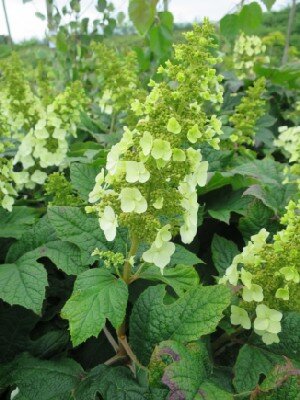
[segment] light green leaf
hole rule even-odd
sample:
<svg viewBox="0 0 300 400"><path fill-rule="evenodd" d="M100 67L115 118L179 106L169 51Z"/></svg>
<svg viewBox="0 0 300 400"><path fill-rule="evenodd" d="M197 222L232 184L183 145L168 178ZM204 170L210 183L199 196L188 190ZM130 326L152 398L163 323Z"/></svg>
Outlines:
<svg viewBox="0 0 300 400"><path fill-rule="evenodd" d="M24 206L14 206L11 212L4 210L1 206L0 211L0 237L9 238L9 237L19 239L27 228L34 223L38 215L38 211L32 208Z"/></svg>
<svg viewBox="0 0 300 400"><path fill-rule="evenodd" d="M43 21L47 20L46 19L46 17L43 13L39 12L35 12L35 16Z"/></svg>
<svg viewBox="0 0 300 400"><path fill-rule="evenodd" d="M160 59L164 59L168 58L170 54L172 49L173 37L173 23L174 21L173 14L169 12L159 12L158 15L158 22L153 25L149 31L149 36L150 48L155 55Z"/></svg>
<svg viewBox="0 0 300 400"><path fill-rule="evenodd" d="M284 361L283 357L276 355L270 352L251 345L246 344L242 347L240 351L234 368L235 376L233 383L238 392L250 391L256 386L259 380L261 374L266 375L270 372L274 365Z"/></svg>
<svg viewBox="0 0 300 400"><path fill-rule="evenodd" d="M160 281L172 287L178 296L183 296L184 292L188 290L193 286L199 285L199 277L196 270L192 266L182 265L177 265L173 268L165 268L162 276L160 271L157 267L153 265L140 275L141 279L156 281Z"/></svg>
<svg viewBox="0 0 300 400"><path fill-rule="evenodd" d="M130 18L140 35L145 35L148 31L154 21L156 10L156 5L159 0L130 0L129 3L128 13Z"/></svg>
<svg viewBox="0 0 300 400"><path fill-rule="evenodd" d="M273 5L275 4L276 0L262 0L262 1L265 5L266 6L268 11L271 11Z"/></svg>
<svg viewBox="0 0 300 400"><path fill-rule="evenodd" d="M239 252L237 245L233 242L222 237L216 234L215 234L213 238L212 245L211 244L212 257L214 264L220 275L224 274L226 269L231 265L233 259Z"/></svg>
<svg viewBox="0 0 300 400"><path fill-rule="evenodd" d="M89 193L91 192L95 184L95 178L99 172L99 168L92 165L93 164L77 163L72 163L70 169L70 176L73 187L76 189L84 200L88 200Z"/></svg>
<svg viewBox="0 0 300 400"><path fill-rule="evenodd" d="M256 29L260 26L262 22L263 16L262 10L260 6L257 2L253 2L251 3L243 6L243 7L238 17L239 19L239 23L240 27L246 34L250 34L255 32Z"/></svg>
<svg viewBox="0 0 300 400"><path fill-rule="evenodd" d="M155 345L164 340L172 339L184 343L197 339L203 335L213 332L221 318L224 310L229 304L231 295L228 289L224 286L198 287L192 288L182 297L168 305L164 304L165 290L165 286L159 285L154 287L150 287L142 293L137 301L134 305L130 321L130 342L133 350L143 364L147 365Z"/></svg>
<svg viewBox="0 0 300 400"><path fill-rule="evenodd" d="M100 332L103 328L107 318L115 328L119 327L123 321L126 311L128 292L127 286L124 281L118 279L106 270L102 269L91 269L78 276L75 282L73 293L63 308L61 313L62 317L69 320L72 343L76 346L83 342L91 336L97 337Z"/></svg>
<svg viewBox="0 0 300 400"><path fill-rule="evenodd" d="M12 305L19 305L32 310L37 314L41 313L43 301L45 296L45 288L47 285L47 274L42 264L36 262L36 257L34 253L27 253L14 263L0 265L0 298Z"/></svg>
<svg viewBox="0 0 300 400"><path fill-rule="evenodd" d="M220 21L220 31L222 35L229 38L232 37L236 36L239 32L240 28L239 22L239 18L237 14L226 14Z"/></svg>

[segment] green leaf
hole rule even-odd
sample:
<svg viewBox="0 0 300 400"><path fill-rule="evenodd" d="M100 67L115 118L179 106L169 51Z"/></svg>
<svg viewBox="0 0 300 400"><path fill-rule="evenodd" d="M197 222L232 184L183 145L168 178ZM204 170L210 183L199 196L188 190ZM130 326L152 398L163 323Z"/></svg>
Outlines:
<svg viewBox="0 0 300 400"><path fill-rule="evenodd" d="M198 194L202 195L223 187L227 185L231 185L231 187L235 190L245 187L249 186L253 182L252 178L247 177L239 174L233 174L226 172L216 172L214 173L209 173L209 179L206 185L202 188L198 188Z"/></svg>
<svg viewBox="0 0 300 400"><path fill-rule="evenodd" d="M99 172L99 168L91 164L79 163L72 163L70 169L70 176L73 187L75 188L84 200L88 200L89 193L91 192L95 184L95 178Z"/></svg>
<svg viewBox="0 0 300 400"><path fill-rule="evenodd" d="M104 12L106 7L107 7L107 1L105 0L97 0L97 5L96 7L99 12Z"/></svg>
<svg viewBox="0 0 300 400"><path fill-rule="evenodd" d="M130 0L129 3L128 13L130 18L140 35L145 35L148 31L154 21L156 10L156 5L159 0Z"/></svg>
<svg viewBox="0 0 300 400"><path fill-rule="evenodd" d="M48 207L48 216L51 223L55 229L58 237L64 241L68 241L77 245L82 250L82 261L86 264L91 263L93 259L91 255L95 248L97 247L101 250L108 250L105 238L103 233L99 226L98 219L89 216L76 207Z"/></svg>
<svg viewBox="0 0 300 400"><path fill-rule="evenodd" d="M91 370L87 376L82 380L76 389L74 395L74 400L94 400L96 393L100 393L104 400L150 400L165 400L167 394L166 390L154 389L143 387L135 380L134 380L132 375L128 368L121 367L109 368L103 365L100 365Z"/></svg>
<svg viewBox="0 0 300 400"><path fill-rule="evenodd" d="M271 184L263 186L257 185L252 185L245 191L243 195L248 195L253 196L261 200L265 205L273 210L276 215L280 215L285 212L285 208L291 199L296 198L298 194L298 188L297 184L288 183L286 184L282 184L280 188Z"/></svg>
<svg viewBox="0 0 300 400"><path fill-rule="evenodd" d="M209 378L212 372L207 350L204 344L200 342L191 343L186 346L174 341L165 341L156 347L152 356L149 368L150 376L150 381L161 379L162 383L169 387L170 391L170 399L180 398L187 400L191 400L203 398L208 399L222 399L226 400L234 398L230 394L217 387L215 383L211 382Z"/></svg>
<svg viewBox="0 0 300 400"><path fill-rule="evenodd" d="M123 280L118 279L106 270L102 269L93 269L85 272L78 276L75 282L73 293L63 308L61 313L62 317L69 320L72 343L76 346L83 342L91 336L97 337L100 332L103 328L107 318L115 328L119 327L123 321L126 311L128 292L127 286Z"/></svg>
<svg viewBox="0 0 300 400"><path fill-rule="evenodd" d="M188 250L183 246L176 244L175 245L175 251L171 258L170 264L168 265L173 266L179 264L188 265L192 266L204 262L193 253Z"/></svg>
<svg viewBox="0 0 300 400"><path fill-rule="evenodd" d="M226 14L220 21L220 31L222 35L229 38L232 37L236 36L239 32L240 29L239 18L237 14Z"/></svg>
<svg viewBox="0 0 300 400"><path fill-rule="evenodd" d="M271 11L273 5L275 4L276 0L262 0L262 1L265 5L268 11Z"/></svg>
<svg viewBox="0 0 300 400"><path fill-rule="evenodd" d="M63 359L56 361L40 360L25 354L15 361L13 370L11 374L10 381L19 388L20 392L18 396L32 400L62 400L71 399L71 392L76 385L80 380L80 376L83 372L81 366L71 359Z"/></svg>
<svg viewBox="0 0 300 400"><path fill-rule="evenodd" d="M215 234L213 238L212 245L211 244L212 257L214 264L220 275L224 274L226 269L231 265L233 259L239 252L237 245L233 242L222 237L216 234Z"/></svg>
<svg viewBox="0 0 300 400"><path fill-rule="evenodd" d="M263 15L262 10L260 6L257 2L253 2L247 5L244 5L238 17L239 19L239 25L242 30L247 34L249 34L254 33L257 28L261 25L263 19Z"/></svg>
<svg viewBox="0 0 300 400"><path fill-rule="evenodd" d="M240 351L234 368L235 376L233 383L238 392L250 391L250 390L254 389L258 382L261 374L266 375L271 371L274 365L279 363L283 361L283 358L270 352L251 345L245 344Z"/></svg>
<svg viewBox="0 0 300 400"><path fill-rule="evenodd" d="M38 214L38 210L29 207L23 206L14 206L11 212L7 211L0 207L0 237L9 238L9 237L19 239L27 228L34 223Z"/></svg>
<svg viewBox="0 0 300 400"><path fill-rule="evenodd" d="M53 228L46 217L40 219L40 220L23 234L20 240L12 245L9 250L6 258L6 262L10 263L15 261L27 252L31 252L32 256L38 259L42 257L48 257L56 266L67 274L76 275L86 269L86 264L82 263L81 258L81 253L79 247L70 242L56 240L58 239Z"/></svg>
<svg viewBox="0 0 300 400"><path fill-rule="evenodd" d="M247 206L251 203L251 199L242 196L243 192L242 189L238 191L226 192L220 196L216 197L208 203L207 208L208 208L208 212L211 216L211 217L219 220L229 224L231 216L231 212L235 212L243 215Z"/></svg>
<svg viewBox="0 0 300 400"><path fill-rule="evenodd" d="M220 400L218 399L227 400L234 400L234 396L230 393L224 390L217 386L214 382L210 381L205 381L201 386L199 392L199 394L202 396L197 398L200 400L200 399L211 400Z"/></svg>
<svg viewBox="0 0 300 400"><path fill-rule="evenodd" d="M239 221L239 228L243 235L245 242L249 240L251 236L259 232L260 229L265 228L270 232L274 233L278 230L280 225L276 219L274 219L274 213L271 209L267 207L259 200L256 200L250 204L245 211L244 215Z"/></svg>
<svg viewBox="0 0 300 400"><path fill-rule="evenodd" d="M47 274L42 264L36 262L36 255L33 253L27 253L14 263L0 265L0 298L12 305L19 305L32 310L37 314L41 313L43 301L45 296L45 288L47 285Z"/></svg>
<svg viewBox="0 0 300 400"><path fill-rule="evenodd" d="M46 19L46 17L43 13L39 12L35 12L35 16L43 21L47 20Z"/></svg>
<svg viewBox="0 0 300 400"><path fill-rule="evenodd" d="M160 59L165 59L169 57L172 49L173 37L173 25L174 19L172 13L168 12L161 12L157 14L159 19L155 25L153 25L149 31L149 36L150 48L156 56Z"/></svg>
<svg viewBox="0 0 300 400"><path fill-rule="evenodd" d="M280 185L284 179L284 175L283 173L284 165L269 158L268 158L261 160L255 160L248 163L241 164L241 165L231 170L231 173L236 173L253 177L261 184L271 184Z"/></svg>
<svg viewBox="0 0 300 400"><path fill-rule="evenodd" d="M273 344L264 348L279 355L283 354L287 357L295 360L300 362L300 342L299 338L300 326L300 312L286 312L283 316L281 323L282 327L282 331L278 334L280 341L278 344Z"/></svg>
<svg viewBox="0 0 300 400"><path fill-rule="evenodd" d="M16 306L12 307L2 303L0 306L0 322L1 320L0 329L0 363L9 362L19 353L26 350L30 333L38 321L38 316L32 312L21 307Z"/></svg>
<svg viewBox="0 0 300 400"><path fill-rule="evenodd" d="M67 331L63 330L52 330L47 332L42 336L35 340L30 340L27 345L27 349L33 356L43 358L49 358L65 351L65 350L69 344L69 335Z"/></svg>
<svg viewBox="0 0 300 400"><path fill-rule="evenodd" d="M172 287L178 296L183 296L184 292L188 290L193 286L199 285L199 277L197 272L192 266L182 265L177 265L173 268L165 268L163 275L157 267L153 265L149 267L146 271L141 274L139 278L152 281L158 281L163 282L168 285Z"/></svg>
<svg viewBox="0 0 300 400"><path fill-rule="evenodd" d="M48 218L45 216L37 221L33 226L27 228L23 233L20 239L16 242L12 244L10 248L6 257L6 262L10 263L15 262L19 258L26 253L36 249L43 245L49 241L54 241L58 240L56 235L54 229L49 222Z"/></svg>
<svg viewBox="0 0 300 400"><path fill-rule="evenodd" d="M70 6L71 8L74 12L79 13L80 11L80 0L70 0Z"/></svg>
<svg viewBox="0 0 300 400"><path fill-rule="evenodd" d="M144 291L134 305L130 321L130 342L135 353L143 364L148 364L152 352L156 344L164 340L171 339L184 343L197 339L203 335L213 332L221 318L224 310L230 303L230 293L228 289L222 286L200 287L191 288L185 295L172 303L168 305L164 304L165 290L165 286L159 285L154 287L150 287Z"/></svg>
<svg viewBox="0 0 300 400"><path fill-rule="evenodd" d="M265 67L259 64L256 64L254 70L258 76L264 76L274 84L280 85L287 89L294 90L300 90L300 72L298 67L293 65L286 67L282 67L278 68L274 67Z"/></svg>
<svg viewBox="0 0 300 400"><path fill-rule="evenodd" d="M40 257L44 256L48 258L55 264L57 268L69 275L77 275L85 270L86 266L82 264L81 259L81 253L79 248L75 244L68 242L58 241L48 242L45 246L43 246L36 250Z"/></svg>

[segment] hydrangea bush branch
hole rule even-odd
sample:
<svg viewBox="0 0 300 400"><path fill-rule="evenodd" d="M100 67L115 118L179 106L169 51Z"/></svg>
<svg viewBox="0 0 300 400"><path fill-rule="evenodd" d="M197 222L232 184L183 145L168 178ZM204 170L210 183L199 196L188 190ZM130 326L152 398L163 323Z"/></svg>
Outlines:
<svg viewBox="0 0 300 400"><path fill-rule="evenodd" d="M133 264L140 244L146 245L146 249L142 254L143 262L155 264L162 271L168 264L176 248L171 238L180 232L183 243L191 243L197 231L197 214L198 208L196 187L206 185L208 163L203 161L198 145L206 142L215 148L219 147L219 136L221 132L221 124L216 115L209 115L207 109L222 102L222 87L220 83L222 78L213 67L220 60L212 54L214 49L213 28L206 20L201 27L195 26L194 30L185 34L186 43L175 46L174 62L168 61L165 67L159 67L159 73L166 77L161 83L150 82L152 89L145 102L141 104L137 99L131 107L139 118L137 125L131 128L125 127L123 137L109 152L106 166L97 176L95 186L89 197L89 201L95 204L86 208L86 212L96 212L99 217L99 222L107 240L111 241L115 239L118 227L124 227L128 229L131 247L124 264L122 277L129 284Z"/></svg>

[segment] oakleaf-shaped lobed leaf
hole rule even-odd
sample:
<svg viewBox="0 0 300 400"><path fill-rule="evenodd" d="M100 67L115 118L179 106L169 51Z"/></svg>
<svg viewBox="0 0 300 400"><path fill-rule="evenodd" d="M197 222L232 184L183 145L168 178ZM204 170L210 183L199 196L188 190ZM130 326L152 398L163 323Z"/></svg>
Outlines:
<svg viewBox="0 0 300 400"><path fill-rule="evenodd" d="M192 288L182 297L170 304L164 304L165 290L165 286L159 285L145 290L134 305L130 321L130 342L133 349L141 362L146 366L149 362L150 356L155 346L159 343L164 340L172 339L184 343L195 340L202 336L213 332L222 317L222 313L226 309L230 302L231 297L230 292L225 286L197 287Z"/></svg>
<svg viewBox="0 0 300 400"><path fill-rule="evenodd" d="M76 346L83 342L91 336L97 337L104 326L107 318L115 328L120 326L125 316L128 294L127 285L121 280L116 279L116 277L103 269L91 269L81 274L77 277L72 295L63 308L61 313L62 317L69 320L72 343Z"/></svg>
<svg viewBox="0 0 300 400"><path fill-rule="evenodd" d="M273 366L278 363L283 362L283 358L265 350L261 349L257 347L246 344L242 347L240 351L234 368L235 372L234 385L238 392L242 392L251 390L255 387L259 380L261 374L266 375L270 372Z"/></svg>
<svg viewBox="0 0 300 400"><path fill-rule="evenodd" d="M203 399L213 400L214 399L222 399L226 400L233 399L232 395L219 388L216 384L209 380L212 373L212 368L210 364L207 350L204 343L198 342L191 343L186 346L174 341L165 341L156 347L151 359L149 368L150 372L150 380L157 385L157 377L161 375L161 382L167 386L170 390L169 399L171 400L182 399L186 400ZM156 377L156 382L152 379Z"/></svg>

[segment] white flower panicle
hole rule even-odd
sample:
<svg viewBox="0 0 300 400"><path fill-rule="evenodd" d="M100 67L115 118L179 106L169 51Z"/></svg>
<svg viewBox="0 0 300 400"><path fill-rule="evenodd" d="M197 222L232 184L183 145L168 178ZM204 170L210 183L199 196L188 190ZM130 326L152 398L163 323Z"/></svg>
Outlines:
<svg viewBox="0 0 300 400"><path fill-rule="evenodd" d="M256 62L265 63L265 64L270 62L269 57L265 55L267 49L260 38L260 37L254 35L248 36L242 33L236 41L234 46L233 53L233 59L234 67L237 73L239 79L245 79L243 78L254 79L255 77L254 66Z"/></svg>
<svg viewBox="0 0 300 400"><path fill-rule="evenodd" d="M127 227L131 240L147 244L148 248L141 257L146 262L156 264L161 270L169 263L176 246L171 241L174 234L180 233L183 243L190 243L196 235L198 206L197 199L197 186L205 186L207 178L208 162L202 160L201 150L192 148L206 142L217 149L221 132L221 124L216 115L207 115L207 104L218 106L222 101L222 77L217 75L213 65L220 60L211 54L213 43L211 25L206 21L202 27L195 27L194 31L186 34L187 43L175 46L175 63L168 61L165 68L160 67L159 72L167 78L159 83L151 81L152 90L144 102L134 101L132 108L139 120L133 128L125 127L123 136L119 143L113 146L107 156L106 168L97 176L94 188L90 194L89 199L93 206L87 206L87 212L97 212L100 226L108 240L113 240L117 234L116 227Z"/></svg>
<svg viewBox="0 0 300 400"><path fill-rule="evenodd" d="M69 147L69 138L76 135L76 127L80 120L80 113L87 102L85 95L79 82L74 82L70 87L56 97L52 104L48 105L41 115L38 121L29 131L22 141L14 158L13 164L21 163L24 171L28 171L28 181L22 184L27 188L33 189L36 184L43 184L48 176L45 170L49 167L63 167Z"/></svg>

